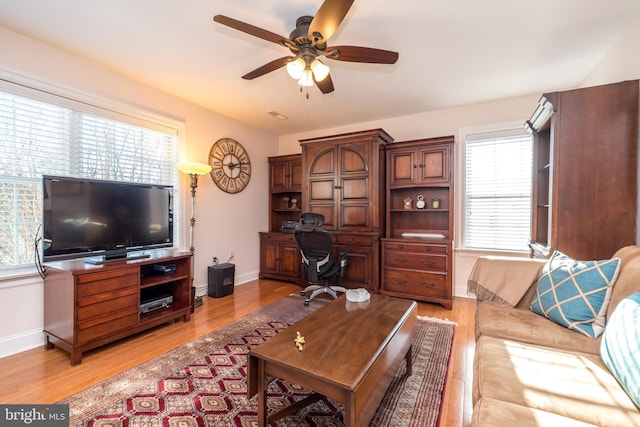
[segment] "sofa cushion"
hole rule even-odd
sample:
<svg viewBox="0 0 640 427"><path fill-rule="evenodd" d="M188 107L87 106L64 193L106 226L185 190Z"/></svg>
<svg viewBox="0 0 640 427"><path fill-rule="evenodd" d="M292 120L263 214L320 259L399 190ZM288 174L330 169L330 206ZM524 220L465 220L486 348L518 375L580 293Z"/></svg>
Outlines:
<svg viewBox="0 0 640 427"><path fill-rule="evenodd" d="M560 349L581 351L596 354L600 352L600 337L594 339L582 334L578 334L548 319L533 312L528 308L508 308L486 303L478 303L475 318L475 329L476 339L483 335L515 340L533 344L548 346Z"/></svg>
<svg viewBox="0 0 640 427"><path fill-rule="evenodd" d="M633 402L604 364L598 355L576 352L561 351L556 349L486 336L482 336L477 342L474 363L474 388L475 402L486 399L492 399L526 407L597 425L618 426L640 425L640 412Z"/></svg>
<svg viewBox="0 0 640 427"><path fill-rule="evenodd" d="M620 302L608 322L603 335L601 345L601 355L605 364L625 389L633 401L640 407L640 293L635 293Z"/></svg>
<svg viewBox="0 0 640 427"><path fill-rule="evenodd" d="M640 247L636 246L628 246L617 251L613 257L621 259L621 268L611 295L609 306L606 317L610 317L620 301L632 294L636 292L640 292Z"/></svg>
<svg viewBox="0 0 640 427"><path fill-rule="evenodd" d="M537 283L537 290L531 305L531 310L575 331L593 338L598 337L604 329L605 319L612 288L618 274L621 259L616 258L606 260L584 261L576 261L556 250L551 258L543 268L543 272Z"/></svg>
<svg viewBox="0 0 640 427"><path fill-rule="evenodd" d="M482 398L475 406L473 411L472 426L485 427L489 426L494 427L512 427L514 426L523 427L557 426L568 427L585 427L594 425L555 414L526 407L507 402L486 398Z"/></svg>

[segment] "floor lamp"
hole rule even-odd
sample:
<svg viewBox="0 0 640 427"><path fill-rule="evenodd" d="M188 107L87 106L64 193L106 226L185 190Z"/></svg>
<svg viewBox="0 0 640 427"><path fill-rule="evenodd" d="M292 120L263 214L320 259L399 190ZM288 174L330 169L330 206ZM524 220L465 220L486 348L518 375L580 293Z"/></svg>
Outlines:
<svg viewBox="0 0 640 427"><path fill-rule="evenodd" d="M182 172L190 176L191 200L191 209L189 250L192 252L191 268L191 277L192 289L195 273L195 259L193 255L195 250L194 242L195 214L195 199L198 177L209 173L212 169L210 165L196 162L178 162L178 169ZM196 307L196 298L192 303L192 307ZM197 305L200 305L201 300Z"/></svg>

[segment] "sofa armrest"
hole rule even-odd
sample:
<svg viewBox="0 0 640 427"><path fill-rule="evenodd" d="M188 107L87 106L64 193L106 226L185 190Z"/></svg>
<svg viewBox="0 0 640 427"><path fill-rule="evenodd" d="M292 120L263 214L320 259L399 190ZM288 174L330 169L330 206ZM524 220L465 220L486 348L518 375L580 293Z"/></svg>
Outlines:
<svg viewBox="0 0 640 427"><path fill-rule="evenodd" d="M489 302L500 305L515 306L524 296L538 277L543 266L547 260L542 259L486 256L477 259L468 279L468 291L475 294L478 302Z"/></svg>

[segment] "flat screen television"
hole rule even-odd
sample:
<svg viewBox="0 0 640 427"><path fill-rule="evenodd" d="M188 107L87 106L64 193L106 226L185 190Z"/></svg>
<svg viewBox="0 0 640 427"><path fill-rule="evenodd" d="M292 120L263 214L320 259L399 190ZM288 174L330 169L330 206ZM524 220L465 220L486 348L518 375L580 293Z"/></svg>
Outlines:
<svg viewBox="0 0 640 427"><path fill-rule="evenodd" d="M173 246L173 219L172 186L143 184L54 176L43 176L43 260L48 261L63 259L87 257L100 257L104 260L126 257L130 252Z"/></svg>

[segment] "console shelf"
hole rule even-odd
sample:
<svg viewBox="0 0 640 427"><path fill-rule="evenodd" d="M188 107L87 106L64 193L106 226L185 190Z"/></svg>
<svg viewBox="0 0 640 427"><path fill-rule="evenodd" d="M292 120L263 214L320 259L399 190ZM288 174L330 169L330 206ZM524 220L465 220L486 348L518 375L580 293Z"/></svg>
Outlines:
<svg viewBox="0 0 640 427"><path fill-rule="evenodd" d="M145 257L99 264L86 263L83 259L47 263L44 284L44 322L45 348L50 349L57 346L69 352L72 365L81 363L83 353L90 350L161 324L181 318L189 322L192 308L190 275L192 258L191 252L164 249L145 252ZM173 301L169 306L146 313L141 313L141 300L146 293L171 296ZM159 272L154 268L159 265L172 267L170 272Z"/></svg>

